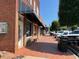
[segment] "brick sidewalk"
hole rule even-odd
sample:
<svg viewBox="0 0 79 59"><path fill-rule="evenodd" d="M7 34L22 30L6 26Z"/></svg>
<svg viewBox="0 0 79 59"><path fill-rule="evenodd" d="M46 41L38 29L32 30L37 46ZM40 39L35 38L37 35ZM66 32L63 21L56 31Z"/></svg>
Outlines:
<svg viewBox="0 0 79 59"><path fill-rule="evenodd" d="M28 56L26 56L22 59L47 59L49 58L44 58L38 57Z"/></svg>
<svg viewBox="0 0 79 59"><path fill-rule="evenodd" d="M74 55L68 52L67 53L63 53L59 51L58 52L57 45L58 43L54 37L48 36L41 36L36 43L32 44L33 45L27 48L23 48L17 51L16 55L30 56L41 57L47 58L50 59L75 59L75 57L73 56Z"/></svg>
<svg viewBox="0 0 79 59"><path fill-rule="evenodd" d="M12 59L16 57L15 54L14 54L10 52L4 51L0 51L0 59Z"/></svg>

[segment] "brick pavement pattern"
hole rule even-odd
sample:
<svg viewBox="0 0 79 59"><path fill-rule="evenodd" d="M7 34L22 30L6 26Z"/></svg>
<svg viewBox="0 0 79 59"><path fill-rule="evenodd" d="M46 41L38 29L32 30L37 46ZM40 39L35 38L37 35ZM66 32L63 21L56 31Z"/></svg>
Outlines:
<svg viewBox="0 0 79 59"><path fill-rule="evenodd" d="M48 36L42 36L36 41L38 42L33 43L30 47L24 48L21 49L16 52L16 56L17 55L29 56L40 57L51 59L75 59L75 58L72 53L66 52L68 53L63 53L59 51L58 52L57 45L58 43L54 37Z"/></svg>

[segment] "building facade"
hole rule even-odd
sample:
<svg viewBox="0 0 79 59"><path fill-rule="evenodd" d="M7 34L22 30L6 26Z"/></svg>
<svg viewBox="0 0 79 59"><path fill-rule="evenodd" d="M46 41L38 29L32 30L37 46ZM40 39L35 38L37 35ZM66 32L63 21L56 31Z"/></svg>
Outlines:
<svg viewBox="0 0 79 59"><path fill-rule="evenodd" d="M19 49L23 47L25 47L29 45L30 44L26 44L29 43L29 40L32 41L36 40L40 34L40 30L42 26L43 29L44 27L42 23L42 20L40 18L40 1L38 0L1 0L0 3L0 50L7 51L15 52Z"/></svg>

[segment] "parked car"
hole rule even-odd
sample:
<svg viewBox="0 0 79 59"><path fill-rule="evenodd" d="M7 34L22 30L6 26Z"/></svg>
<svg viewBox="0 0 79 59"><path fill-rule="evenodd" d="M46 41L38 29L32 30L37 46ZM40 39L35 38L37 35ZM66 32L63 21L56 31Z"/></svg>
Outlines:
<svg viewBox="0 0 79 59"><path fill-rule="evenodd" d="M62 35L60 37L67 35L72 32L70 31L63 31Z"/></svg>
<svg viewBox="0 0 79 59"><path fill-rule="evenodd" d="M61 37L79 37L79 30L76 30L68 33L64 33Z"/></svg>
<svg viewBox="0 0 79 59"><path fill-rule="evenodd" d="M52 36L56 36L55 31L50 31L50 35Z"/></svg>
<svg viewBox="0 0 79 59"><path fill-rule="evenodd" d="M68 35L70 32L71 34L71 31L65 30L66 31L62 31L57 34L57 37L60 38L63 36Z"/></svg>
<svg viewBox="0 0 79 59"><path fill-rule="evenodd" d="M79 56L78 52L79 54L79 30L74 30L76 31L72 31L72 32L65 35L62 35L59 41L58 42L58 49L63 52L65 52L69 49L75 54L78 56Z"/></svg>
<svg viewBox="0 0 79 59"><path fill-rule="evenodd" d="M59 32L55 33L57 37L60 37L63 33L63 31L57 31Z"/></svg>

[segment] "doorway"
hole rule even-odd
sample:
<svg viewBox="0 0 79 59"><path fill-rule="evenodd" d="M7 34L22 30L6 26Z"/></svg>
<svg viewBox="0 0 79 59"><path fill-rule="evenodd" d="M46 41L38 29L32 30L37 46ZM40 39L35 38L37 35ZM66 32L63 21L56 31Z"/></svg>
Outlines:
<svg viewBox="0 0 79 59"><path fill-rule="evenodd" d="M18 30L18 36L19 34L18 39L19 37L18 42L18 48L22 48L23 46L23 16L21 16L19 17Z"/></svg>

